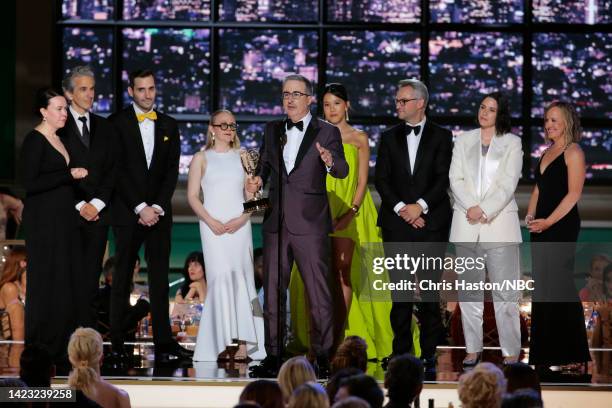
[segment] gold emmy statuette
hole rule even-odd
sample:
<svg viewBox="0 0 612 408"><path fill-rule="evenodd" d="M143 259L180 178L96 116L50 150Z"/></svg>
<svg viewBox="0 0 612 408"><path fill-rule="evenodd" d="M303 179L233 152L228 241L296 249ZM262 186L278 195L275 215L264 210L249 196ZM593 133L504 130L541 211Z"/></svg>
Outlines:
<svg viewBox="0 0 612 408"><path fill-rule="evenodd" d="M245 149L241 149L240 154L242 165L246 173L250 176L254 176L256 171L259 160L259 152L254 149L247 150ZM264 198L261 190L258 190L251 199L243 203L244 213L252 213L265 210L271 206L268 198Z"/></svg>

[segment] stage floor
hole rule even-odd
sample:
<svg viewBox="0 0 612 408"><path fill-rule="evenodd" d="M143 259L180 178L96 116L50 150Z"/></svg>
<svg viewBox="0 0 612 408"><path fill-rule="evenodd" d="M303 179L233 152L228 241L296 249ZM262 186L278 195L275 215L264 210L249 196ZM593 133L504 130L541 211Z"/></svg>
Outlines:
<svg viewBox="0 0 612 408"><path fill-rule="evenodd" d="M101 371L103 377L111 379L141 381L158 380L162 381L187 382L244 382L250 380L248 366L258 363L254 361L248 364L180 361L161 365L155 364L152 343L141 342L133 345L133 365L120 369L104 365ZM542 379L543 384L549 383L559 385L573 385L606 389L612 392L612 369L610 369L612 360L612 349L595 349L591 351L593 361L589 363L587 376L578 371L564 370L563 374L552 380ZM435 373L425 377L428 384L443 384L456 383L463 372L461 363L465 355L465 349L458 347L439 346L437 354L437 368ZM19 375L19 358L23 345L8 341L0 341L0 377L15 377ZM384 378L384 372L380 362L369 362L367 373L381 382ZM502 365L502 358L499 350L489 349L484 351L483 360ZM58 368L57 378L65 378L68 373L66 368ZM598 366L609 368L609 373L598 372ZM521 361L528 362L528 355L525 351L521 356ZM194 343L181 343L186 347L193 348Z"/></svg>

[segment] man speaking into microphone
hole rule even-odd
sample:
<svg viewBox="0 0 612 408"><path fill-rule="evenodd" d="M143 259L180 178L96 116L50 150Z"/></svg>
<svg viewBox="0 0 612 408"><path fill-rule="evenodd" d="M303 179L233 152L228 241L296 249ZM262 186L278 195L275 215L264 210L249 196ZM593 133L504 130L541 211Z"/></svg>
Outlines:
<svg viewBox="0 0 612 408"><path fill-rule="evenodd" d="M339 130L335 126L311 116L310 106L314 100L312 83L302 75L289 75L284 79L282 89L282 104L288 118L267 123L260 153L260 167L259 176L252 179L247 186L248 191L254 192L265 182L270 181L269 195L272 205L265 215L263 224L264 246L264 302L266 359L252 371L255 377L275 377L281 351L278 347L279 336L283 336L283 328L278 326L278 314L285 316L285 310L278 310L278 296L282 297L280 304L285 307L286 290L289 282L292 265L295 260L302 277L310 306L310 343L317 360L319 376L326 376L329 368L329 353L332 346L332 299L328 285L329 265L329 233L333 231L326 190L326 177L345 178L348 173L348 165L345 159ZM279 292L277 284L281 272L283 286ZM278 261L279 237L281 241L280 254L280 272Z"/></svg>

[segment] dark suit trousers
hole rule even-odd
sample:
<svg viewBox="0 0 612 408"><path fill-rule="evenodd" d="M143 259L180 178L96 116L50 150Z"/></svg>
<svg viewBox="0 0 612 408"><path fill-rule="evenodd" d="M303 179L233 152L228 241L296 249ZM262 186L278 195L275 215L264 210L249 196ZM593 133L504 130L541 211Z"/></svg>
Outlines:
<svg viewBox="0 0 612 408"><path fill-rule="evenodd" d="M169 296L168 279L172 220L163 215L157 224L151 227L146 227L139 224L114 226L113 229L116 240L116 269L112 284L110 317L111 333L111 341L114 346L122 345L125 337L123 322L128 310L131 284L133 277L133 271L138 251L144 242L145 248L145 259L147 263L147 268L154 341L156 345L171 343L172 339L169 317Z"/></svg>
<svg viewBox="0 0 612 408"><path fill-rule="evenodd" d="M420 342L423 358L433 358L437 346L444 331L440 309L439 292L428 291L422 293L422 298L417 307L417 316L420 323ZM448 237L448 231L438 231L416 230L411 234L382 228L383 242L406 242L406 248L410 248L410 255L417 256L422 254L426 257L445 257L444 244ZM401 299L392 292L393 303L390 316L391 325L394 333L393 347L393 354L397 355L411 352L413 345L411 326L414 306L414 302L409 301L404 295ZM442 272L441 270L427 270L427 275L422 271L417 271L416 276L420 279L426 279L432 281L439 282ZM389 278L391 282L397 282L408 277L405 273L394 273L390 271ZM397 254L385 253L385 257L393 257ZM431 246L427 245L428 242L435 243Z"/></svg>
<svg viewBox="0 0 612 408"><path fill-rule="evenodd" d="M97 309L95 304L95 300L98 292L100 275L102 271L102 263L105 251L108 234L108 226L98 225L93 223L88 225L83 225L79 226L81 239L80 245L83 256L83 268L75 277L77 321L79 326L86 327L96 328L97 316Z"/></svg>
<svg viewBox="0 0 612 408"><path fill-rule="evenodd" d="M278 296L281 296L281 316L286 316L286 294L293 262L297 264L303 281L310 308L310 342L312 350L317 356L327 357L333 342L332 325L333 309L329 282L329 239L327 234L307 235L297 235L291 234L283 223L280 231L282 243L281 252L281 269L283 284L279 294L277 285L279 273L278 264L278 233L264 232L264 294L265 298L264 307L264 313L266 325L265 336L265 346L268 354L278 356L279 352L277 344L278 336L285 336L278 328Z"/></svg>

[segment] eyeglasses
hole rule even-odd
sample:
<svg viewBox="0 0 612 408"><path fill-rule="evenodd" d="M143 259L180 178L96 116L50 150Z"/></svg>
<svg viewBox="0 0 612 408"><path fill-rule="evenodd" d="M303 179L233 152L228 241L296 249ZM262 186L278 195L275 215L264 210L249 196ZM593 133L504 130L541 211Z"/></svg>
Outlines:
<svg viewBox="0 0 612 408"><path fill-rule="evenodd" d="M237 124L235 123L223 123L219 124L212 124L213 127L218 127L222 129L223 130L229 130L227 129L236 130L237 128Z"/></svg>
<svg viewBox="0 0 612 408"><path fill-rule="evenodd" d="M311 96L308 94L297 91L292 91L294 92L283 92L282 94L282 98L285 99L297 99L301 97L302 96Z"/></svg>
<svg viewBox="0 0 612 408"><path fill-rule="evenodd" d="M397 105L404 106L409 102L414 100L418 100L420 98L412 98L410 99L395 99L396 106Z"/></svg>

